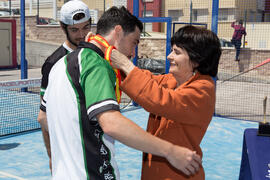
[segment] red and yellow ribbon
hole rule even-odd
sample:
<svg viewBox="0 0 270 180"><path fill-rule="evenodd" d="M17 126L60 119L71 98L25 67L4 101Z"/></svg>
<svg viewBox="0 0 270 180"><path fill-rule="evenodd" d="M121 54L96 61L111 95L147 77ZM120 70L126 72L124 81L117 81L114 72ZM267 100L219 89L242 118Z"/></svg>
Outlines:
<svg viewBox="0 0 270 180"><path fill-rule="evenodd" d="M104 56L105 60L107 60L111 65L111 53L114 48L115 50L115 47L114 46L110 46L109 44L102 36L98 35L93 35L88 38L88 42L90 42L92 40L96 41L98 43L102 46L106 48ZM113 68L114 71L116 75L116 80L115 93L117 100L118 103L122 102L121 101L121 97L122 93L120 89L121 81L121 77L120 70Z"/></svg>

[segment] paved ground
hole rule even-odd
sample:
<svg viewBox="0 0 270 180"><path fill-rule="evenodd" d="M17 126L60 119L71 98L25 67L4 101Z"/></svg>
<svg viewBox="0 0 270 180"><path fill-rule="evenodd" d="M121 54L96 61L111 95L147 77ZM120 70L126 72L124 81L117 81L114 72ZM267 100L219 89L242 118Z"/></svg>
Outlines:
<svg viewBox="0 0 270 180"><path fill-rule="evenodd" d="M269 101L270 97L270 84L268 83L241 82L235 81L229 81L222 83L221 81L217 81L217 89L216 114L219 115L229 117L236 119L241 119L253 121L264 121L263 110L263 100L267 95L268 99L268 102L266 118L269 123L270 121L270 105ZM0 81L16 80L20 79L21 74L20 70L16 69L12 69L8 70L0 70ZM41 68L29 68L28 73L28 78L41 78ZM128 102L130 100L125 100Z"/></svg>
<svg viewBox="0 0 270 180"><path fill-rule="evenodd" d="M248 128L256 128L257 124L255 123L242 121L237 121L224 118L214 117L202 141L201 146L203 153L203 164L205 172L205 180L234 180L238 179L240 167L244 130ZM38 132L29 133L18 136L8 137L10 138L0 137L0 180L46 180L50 179L50 173L48 165L48 159L42 138L41 131L36 131ZM115 146L116 150L115 151L116 160L120 171L120 179L127 180L139 180L141 172L141 152L130 148L116 141ZM148 113L141 109L136 109L138 110L129 111L122 113L127 117L144 129L146 128ZM267 172L266 170L260 172Z"/></svg>
<svg viewBox="0 0 270 180"><path fill-rule="evenodd" d="M0 69L0 81L4 81L17 80L21 79L21 70L17 69ZM29 68L28 71L28 78L41 78L41 68Z"/></svg>
<svg viewBox="0 0 270 180"><path fill-rule="evenodd" d="M267 121L270 122L270 107L269 103L270 93L270 84L261 83L243 82L230 81L222 83L221 81L217 81L216 106L216 113L222 116L226 116L231 117L237 119L242 119L254 121L264 121L263 110L263 101L266 95L268 98L267 114L266 117Z"/></svg>

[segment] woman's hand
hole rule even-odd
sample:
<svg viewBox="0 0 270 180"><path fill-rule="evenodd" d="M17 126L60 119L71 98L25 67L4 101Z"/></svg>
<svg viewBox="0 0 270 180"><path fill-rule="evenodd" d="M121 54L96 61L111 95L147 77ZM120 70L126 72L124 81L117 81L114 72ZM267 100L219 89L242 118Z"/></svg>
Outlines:
<svg viewBox="0 0 270 180"><path fill-rule="evenodd" d="M111 63L112 67L118 69L122 70L126 75L130 73L128 72L131 72L135 66L133 64L126 56L117 50L113 49L111 55ZM89 42L89 38L94 35L96 35L91 32L90 32L86 35L85 40L85 42ZM100 46L96 41L92 40L90 42L96 45L105 53L105 48Z"/></svg>
<svg viewBox="0 0 270 180"><path fill-rule="evenodd" d="M126 56L117 50L113 49L115 50L112 50L111 57L111 64L113 68L119 69L121 70L127 75L132 71L135 66L127 57L128 56Z"/></svg>

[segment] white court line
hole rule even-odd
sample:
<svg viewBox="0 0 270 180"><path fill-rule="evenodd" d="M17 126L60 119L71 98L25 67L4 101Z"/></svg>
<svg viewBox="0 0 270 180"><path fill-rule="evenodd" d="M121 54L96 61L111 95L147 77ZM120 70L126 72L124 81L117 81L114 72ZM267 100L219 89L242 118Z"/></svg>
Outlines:
<svg viewBox="0 0 270 180"><path fill-rule="evenodd" d="M0 175L5 175L3 176L14 178L18 180L26 180L26 179L13 175L0 171Z"/></svg>

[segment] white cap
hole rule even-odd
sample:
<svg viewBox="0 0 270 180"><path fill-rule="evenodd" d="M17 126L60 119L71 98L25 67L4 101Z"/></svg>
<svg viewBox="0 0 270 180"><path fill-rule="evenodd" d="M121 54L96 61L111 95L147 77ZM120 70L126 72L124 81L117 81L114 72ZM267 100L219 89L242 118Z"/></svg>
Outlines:
<svg viewBox="0 0 270 180"><path fill-rule="evenodd" d="M90 19L90 12L88 6L80 0L72 0L70 1L69 1L62 6L60 12L60 21L64 23L65 24L70 25L79 24L77 23L82 23ZM79 14L77 13L82 13L86 16L85 17L79 20L73 20L74 15Z"/></svg>

